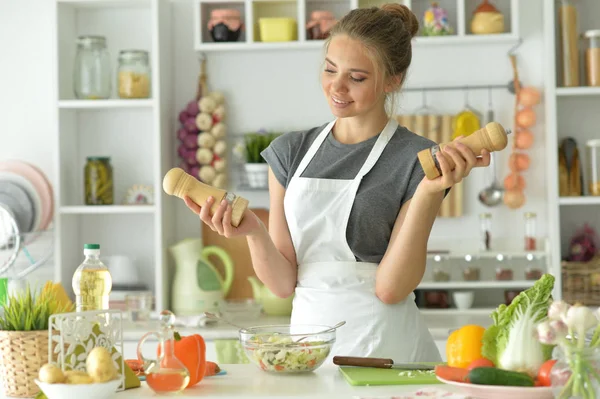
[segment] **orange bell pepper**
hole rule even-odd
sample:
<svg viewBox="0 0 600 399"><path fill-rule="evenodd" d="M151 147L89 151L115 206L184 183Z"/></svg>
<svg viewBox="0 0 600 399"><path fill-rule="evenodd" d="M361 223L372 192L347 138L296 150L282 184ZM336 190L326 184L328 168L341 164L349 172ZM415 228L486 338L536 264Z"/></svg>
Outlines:
<svg viewBox="0 0 600 399"><path fill-rule="evenodd" d="M452 367L467 368L472 361L484 358L481 351L482 347L482 338L486 328L476 325L465 325L451 334L447 341L446 348L447 364Z"/></svg>
<svg viewBox="0 0 600 399"><path fill-rule="evenodd" d="M202 336L198 334L194 334L189 336L182 336L176 332L174 334L173 351L176 358L182 362L189 372L190 379L186 389L197 384L204 378L206 371L206 345ZM160 354L160 346L159 348L159 356Z"/></svg>

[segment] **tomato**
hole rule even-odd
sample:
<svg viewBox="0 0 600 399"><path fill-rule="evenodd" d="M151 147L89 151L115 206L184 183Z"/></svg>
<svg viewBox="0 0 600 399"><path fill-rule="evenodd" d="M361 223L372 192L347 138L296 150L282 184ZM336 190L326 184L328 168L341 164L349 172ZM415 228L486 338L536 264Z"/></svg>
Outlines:
<svg viewBox="0 0 600 399"><path fill-rule="evenodd" d="M537 379L542 386L547 386L545 387L551 386L551 372L552 368L556 362L558 360L554 359L552 359L543 363L543 364L538 372Z"/></svg>
<svg viewBox="0 0 600 399"><path fill-rule="evenodd" d="M453 367L445 365L435 365L435 372L436 376L449 381L460 382L468 382L468 375L469 371L465 368Z"/></svg>
<svg viewBox="0 0 600 399"><path fill-rule="evenodd" d="M469 364L467 368L469 370L480 367L495 367L494 363L491 361L485 358L481 358L475 360L470 363Z"/></svg>

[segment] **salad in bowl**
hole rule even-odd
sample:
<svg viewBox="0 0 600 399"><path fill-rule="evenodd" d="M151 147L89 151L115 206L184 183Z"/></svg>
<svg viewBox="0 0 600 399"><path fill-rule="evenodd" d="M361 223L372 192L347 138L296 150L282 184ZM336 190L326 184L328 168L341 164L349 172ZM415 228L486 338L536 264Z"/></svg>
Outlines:
<svg viewBox="0 0 600 399"><path fill-rule="evenodd" d="M329 326L315 325L274 325L268 326L253 327L240 330L240 341L245 353L251 362L264 371L278 373L291 373L310 372L320 367L329 355L336 338L336 331Z"/></svg>

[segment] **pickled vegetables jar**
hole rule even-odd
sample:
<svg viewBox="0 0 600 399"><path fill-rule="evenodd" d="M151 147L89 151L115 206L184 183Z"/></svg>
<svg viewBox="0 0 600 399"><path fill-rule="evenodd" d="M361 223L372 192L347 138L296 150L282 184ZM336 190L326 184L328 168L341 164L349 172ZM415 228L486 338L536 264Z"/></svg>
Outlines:
<svg viewBox="0 0 600 399"><path fill-rule="evenodd" d="M87 161L84 170L84 185L85 189L84 196L86 205L111 205L114 203L113 184L113 170L110 161L110 157L87 157Z"/></svg>

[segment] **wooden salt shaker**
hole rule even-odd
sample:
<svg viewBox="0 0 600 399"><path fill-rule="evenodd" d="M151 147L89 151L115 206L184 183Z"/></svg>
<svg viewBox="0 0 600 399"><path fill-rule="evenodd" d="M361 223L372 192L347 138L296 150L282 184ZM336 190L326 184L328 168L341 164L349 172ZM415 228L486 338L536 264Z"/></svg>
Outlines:
<svg viewBox="0 0 600 399"><path fill-rule="evenodd" d="M182 199L187 196L195 202L200 205L204 204L209 196L213 196L215 201L211 208L211 216L216 210L224 198L232 205L232 218L231 223L235 228L239 225L248 206L248 200L235 194L206 184L201 182L180 168L173 168L165 174L163 181L163 189L167 194L176 196Z"/></svg>
<svg viewBox="0 0 600 399"><path fill-rule="evenodd" d="M507 135L511 130L505 130L498 122L490 122L484 127L478 130L470 135L459 140L463 144L470 148L478 156L484 148L490 152L498 151L504 149L508 143L508 139ZM454 146L456 140L451 142L443 143L421 151L418 154L418 158L427 178L431 180L441 176L441 172L435 154L443 150L445 146ZM452 171L455 165L451 157L446 158Z"/></svg>

